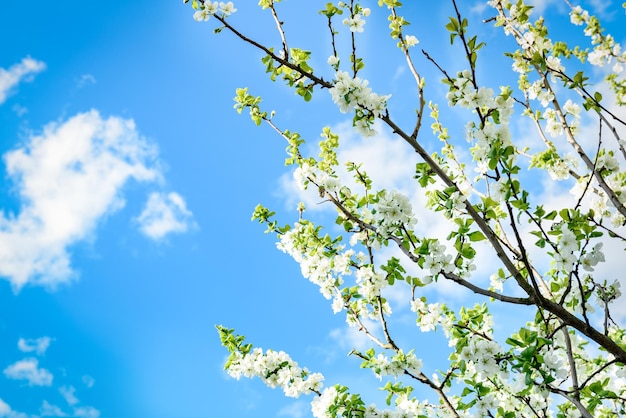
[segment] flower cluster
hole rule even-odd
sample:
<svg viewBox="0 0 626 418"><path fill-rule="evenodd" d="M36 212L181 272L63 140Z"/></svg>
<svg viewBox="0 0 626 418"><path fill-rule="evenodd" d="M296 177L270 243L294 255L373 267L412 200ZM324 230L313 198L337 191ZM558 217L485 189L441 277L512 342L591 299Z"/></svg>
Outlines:
<svg viewBox="0 0 626 418"><path fill-rule="evenodd" d="M554 259L558 270L562 270L569 274L571 273L577 257L573 254L579 249L579 244L574 233L568 227L561 227L561 235L557 244L557 254L554 255Z"/></svg>
<svg viewBox="0 0 626 418"><path fill-rule="evenodd" d="M467 109L484 108L489 108L493 107L493 99L494 93L492 89L483 87L477 90L474 86L472 79L471 73L468 69L458 73L456 78L450 86L450 89L446 96L451 107L457 105Z"/></svg>
<svg viewBox="0 0 626 418"><path fill-rule="evenodd" d="M503 202L506 194L510 189L507 179L505 177L501 177L500 179L495 182L490 184L489 189L490 195L492 199L498 202Z"/></svg>
<svg viewBox="0 0 626 418"><path fill-rule="evenodd" d="M504 148L512 145L510 138L511 137L508 127L509 120L513 113L514 100L510 96L510 90L501 87L501 94L495 95L493 89L484 87L476 88L469 69L458 73L456 78L450 86L446 97L450 106L459 106L476 111L480 111L482 115L489 115L493 116L479 125L471 121L466 127L468 140L476 142L470 150L474 159L478 165L477 170L484 175L488 170L490 156L497 154L493 152L494 148ZM514 154L509 157L514 160ZM513 163L512 159L509 163Z"/></svg>
<svg viewBox="0 0 626 418"><path fill-rule="evenodd" d="M500 95L495 95L493 89L485 87L476 88L472 79L472 74L468 69L457 73L457 78L450 84L449 91L446 95L449 106L453 106L458 105L464 108L471 109L479 109L483 110L487 113L497 111L499 123L507 124L513 112L513 107L514 101L504 88Z"/></svg>
<svg viewBox="0 0 626 418"><path fill-rule="evenodd" d="M395 233L399 228L404 227L411 228L417 221L414 215L411 203L408 198L399 192L393 190L391 191L383 191L380 196L372 211L374 221L378 227L378 233L385 238Z"/></svg>
<svg viewBox="0 0 626 418"><path fill-rule="evenodd" d="M324 377L319 373L310 373L308 369L299 367L297 363L291 359L289 355L281 351L277 352L272 350L267 350L265 354L261 348L255 348L249 353L244 355L239 352L233 353L230 365L228 367L228 374L234 378L239 379L243 376L249 378L256 376L260 377L266 385L272 388L281 387L286 396L297 398L301 395L306 395L312 392L318 392L322 389Z"/></svg>
<svg viewBox="0 0 626 418"><path fill-rule="evenodd" d="M562 121L561 115L559 115L555 109L551 108L546 109L543 114L543 118L546 122L545 130L550 136L554 138L560 135L564 132L565 126L568 128L571 133L575 133L578 129L580 116L580 106L569 99L563 106L564 115L570 115L574 117L566 124Z"/></svg>
<svg viewBox="0 0 626 418"><path fill-rule="evenodd" d="M417 299L412 301L411 302L411 311L415 312L418 316L416 323L422 332L426 332L435 330L437 326L441 326L447 336L449 336L452 328L453 322L452 317L449 313L445 304L434 303L428 304L422 299Z"/></svg>
<svg viewBox="0 0 626 418"><path fill-rule="evenodd" d="M621 288L621 284L618 280L614 280L612 284L608 284L605 280L605 283L597 286L596 297L598 300L598 304L602 306L607 304L613 302L618 299L622 296ZM626 378L626 372L624 376Z"/></svg>
<svg viewBox="0 0 626 418"><path fill-rule="evenodd" d="M366 22L363 18L369 16L370 12L370 8L360 8L360 13L355 13L352 17L344 19L342 23L347 26L348 26L351 32L364 32L364 26Z"/></svg>
<svg viewBox="0 0 626 418"><path fill-rule="evenodd" d="M539 100L543 107L547 107L549 103L554 100L554 95L552 91L544 88L544 84L543 80L537 80L528 85L524 90L526 94L530 100Z"/></svg>
<svg viewBox="0 0 626 418"><path fill-rule="evenodd" d="M339 394L336 387L332 386L333 387L326 388L319 397L315 398L311 403L311 410L314 417L319 418L324 418L330 416L327 412L334 404Z"/></svg>
<svg viewBox="0 0 626 418"><path fill-rule="evenodd" d="M199 21L208 21L211 16L216 14L221 13L223 17L227 17L237 11L237 10L234 6L233 2L213 2L207 1L199 5L200 9L195 12L193 16L194 20Z"/></svg>
<svg viewBox="0 0 626 418"><path fill-rule="evenodd" d="M361 266L355 273L357 285L359 283L359 293L367 300L375 300L380 294L381 289L387 286L387 282L384 274L375 272L372 266Z"/></svg>
<svg viewBox="0 0 626 418"><path fill-rule="evenodd" d="M554 350L549 350L543 354L543 364L544 368L548 369L553 376L558 379L565 379L568 375L568 369L566 366L566 360L563 355L563 354Z"/></svg>
<svg viewBox="0 0 626 418"><path fill-rule="evenodd" d="M347 405L354 398L345 392L346 387L340 387L334 386L325 389L320 396L314 399L311 403L311 410L314 418L333 418L341 416L358 416L364 418L413 418L426 411L433 412L433 408L429 407L426 402L418 402L413 398L409 400L408 395L403 394L398 397L397 406L397 410L381 410L377 408L375 404L366 405L359 405L358 411L355 409L348 410ZM432 413L428 416L434 416Z"/></svg>
<svg viewBox="0 0 626 418"><path fill-rule="evenodd" d="M588 55L589 62L593 65L601 67L612 62L615 56L616 61L612 68L612 72L618 74L624 71L623 62L625 57L622 52L620 43L615 42L614 38L610 35L602 37L598 34L595 33L591 35L593 44L597 44L594 48ZM589 29L584 32L587 34L593 33Z"/></svg>
<svg viewBox="0 0 626 418"><path fill-rule="evenodd" d="M354 125L358 132L366 136L371 136L376 133L372 128L375 119L382 116L386 110L387 101L392 95L378 95L372 91L367 80L363 80L359 77L353 78L346 72L337 70L333 87L329 90L332 97L333 102L339 106L341 112L345 113L352 109L356 110L355 111Z"/></svg>
<svg viewBox="0 0 626 418"><path fill-rule="evenodd" d="M311 166L308 162L304 162L294 171L293 175L294 179L301 190L306 190L310 182L313 181L318 188L324 191L333 192L337 192L341 186L339 179L335 174L331 174L325 171L317 170L317 167Z"/></svg>
<svg viewBox="0 0 626 418"><path fill-rule="evenodd" d="M444 253L446 249L445 245L440 244L436 241L428 243L428 254L423 256L423 260L422 269L430 273L420 279L423 284L429 284L442 272L450 273L454 271L455 267L452 259L452 255Z"/></svg>
<svg viewBox="0 0 626 418"><path fill-rule="evenodd" d="M323 247L319 247L319 242L315 243L319 239L315 234L315 229L310 223L297 222L292 229L280 235L280 241L276 244L278 249L292 256L300 265L303 276L320 287L320 291L326 299L331 299L337 287L343 283L343 276L351 274L350 265L350 259L356 253L351 249L341 252L343 247L339 246L334 257L323 254Z"/></svg>
<svg viewBox="0 0 626 418"><path fill-rule="evenodd" d="M603 243L597 243L592 249L592 250L583 255L580 260L580 264L582 265L584 270L589 271L594 271L594 267L600 262L605 262L605 257L602 251Z"/></svg>
<svg viewBox="0 0 626 418"><path fill-rule="evenodd" d="M626 62L626 51L622 51L621 43L615 41L614 36L603 34L604 30L596 17L590 15L578 5L571 10L570 17L572 23L579 26L585 24L584 34L590 38L594 48L587 56L589 63L596 66L602 67L613 62L612 73L606 79L614 90L617 97L617 102L622 105L626 104L626 80L618 75L623 74Z"/></svg>
<svg viewBox="0 0 626 418"><path fill-rule="evenodd" d="M473 141L474 145L470 150L473 158L477 163L477 171L483 174L489 172L489 161L493 151L496 147L501 149L512 146L510 131L506 125L499 125L488 122L481 128L477 126L474 122L470 122L466 127L468 140ZM512 154L509 158L514 159L516 154Z"/></svg>
<svg viewBox="0 0 626 418"><path fill-rule="evenodd" d="M583 10L581 6L577 6L573 7L570 13L570 19L572 24L579 26L588 21L590 17L588 11L584 10Z"/></svg>
<svg viewBox="0 0 626 418"><path fill-rule="evenodd" d="M422 367L422 361L416 357L412 351L406 354L401 350L400 350L390 358L381 353L367 361L367 368L370 368L380 380L385 376L391 376L397 378L404 374L406 371L414 375L418 375L421 371Z"/></svg>
<svg viewBox="0 0 626 418"><path fill-rule="evenodd" d="M497 376L502 380L508 380L508 372L498 364L498 357L503 356L505 352L497 342L476 336L473 334L468 334L468 341L459 354L459 360L464 361L471 364L479 375L484 378L493 378Z"/></svg>

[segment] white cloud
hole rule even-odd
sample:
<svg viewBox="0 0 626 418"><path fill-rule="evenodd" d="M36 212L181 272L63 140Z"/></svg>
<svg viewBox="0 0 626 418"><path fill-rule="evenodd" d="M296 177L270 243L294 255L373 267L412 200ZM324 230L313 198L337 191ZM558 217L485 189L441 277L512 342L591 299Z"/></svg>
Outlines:
<svg viewBox="0 0 626 418"><path fill-rule="evenodd" d="M7 404L0 398L0 416L6 416L11 410L10 406Z"/></svg>
<svg viewBox="0 0 626 418"><path fill-rule="evenodd" d="M304 401L297 401L282 408L277 412L277 416L284 416L292 418L302 418L308 415L308 410L309 412L310 407L308 403Z"/></svg>
<svg viewBox="0 0 626 418"><path fill-rule="evenodd" d="M556 2L556 0L531 0L527 3L534 7L533 12L533 17L537 18L544 13L545 9L551 4Z"/></svg>
<svg viewBox="0 0 626 418"><path fill-rule="evenodd" d="M51 343L52 339L46 336L35 339L28 339L20 338L18 341L18 349L23 352L36 352L37 355L43 355Z"/></svg>
<svg viewBox="0 0 626 418"><path fill-rule="evenodd" d="M0 104L5 102L10 92L10 90L22 81L30 81L33 75L45 69L45 63L33 59L29 57L24 57L21 62L12 66L7 70L3 68L0 68Z"/></svg>
<svg viewBox="0 0 626 418"><path fill-rule="evenodd" d="M88 407L79 407L74 409L72 417L93 418L98 418L100 415L100 411L90 406L86 406Z"/></svg>
<svg viewBox="0 0 626 418"><path fill-rule="evenodd" d="M337 152L339 161L344 162L349 161L362 164L362 168L372 180L374 189L380 188L395 189L402 191L414 190L414 183L412 177L417 160L414 153L407 152L407 144L400 138L389 135L387 129L377 122L375 127L379 134L371 138L364 138L355 132L350 121L338 125L332 128L332 132L340 136L340 146ZM301 191L290 173L281 177L279 194L284 197L288 206L292 209L298 201L304 201L308 210L333 208L331 204L318 205L322 200L319 196L318 192L311 187L307 190ZM348 173L342 164L337 170L341 183L354 187L353 173ZM319 149L315 143L302 150L305 157L314 156L319 153ZM362 186L356 186L354 190L361 190Z"/></svg>
<svg viewBox="0 0 626 418"><path fill-rule="evenodd" d="M79 401L75 395L75 393L76 389L72 386L66 387L68 386L63 386L59 388L59 391L66 401L70 406L77 404Z"/></svg>
<svg viewBox="0 0 626 418"><path fill-rule="evenodd" d="M16 113L19 118L28 112L28 109L25 107L18 104L14 104L12 107L12 110Z"/></svg>
<svg viewBox="0 0 626 418"><path fill-rule="evenodd" d="M95 379L92 377L88 375L84 375L82 378L82 382L86 385L87 388L91 388L93 387L95 383Z"/></svg>
<svg viewBox="0 0 626 418"><path fill-rule="evenodd" d="M151 193L144 209L137 220L140 226L140 230L149 237L156 240L161 239L168 234L184 232L194 225L192 221L192 214L186 207L185 202L181 196L173 192L168 194L160 193Z"/></svg>
<svg viewBox="0 0 626 418"><path fill-rule="evenodd" d="M361 331L356 327L351 327L346 325L342 328L336 328L330 331L329 335L335 342L339 348L345 351L349 351L353 349L364 351L370 348L373 344L371 339L367 336L365 332ZM369 332L378 337L382 337L382 328L379 322L375 322L366 318L362 318L363 325L366 327Z"/></svg>
<svg viewBox="0 0 626 418"><path fill-rule="evenodd" d="M124 185L130 180L149 182L162 181L156 148L140 136L133 121L116 117L102 118L96 110L74 116L65 122L48 124L40 135L30 137L26 144L4 155L8 175L14 181L21 200L20 214L6 214L0 209L0 275L8 278L17 292L27 283L52 287L77 277L71 267L68 247L91 237L100 221L123 206L125 202L121 192ZM173 219L180 222L180 214L188 215L180 196L170 193L168 208L179 216ZM169 230L181 230L179 223L168 224Z"/></svg>
<svg viewBox="0 0 626 418"><path fill-rule="evenodd" d="M9 405L0 398L0 418L27 418L27 415L24 414L13 410L12 409Z"/></svg>
<svg viewBox="0 0 626 418"><path fill-rule="evenodd" d="M609 8L616 3L611 0L590 0L593 9L593 13L603 19L610 20L614 17L615 13L615 7L612 11L608 11Z"/></svg>
<svg viewBox="0 0 626 418"><path fill-rule="evenodd" d="M481 1L476 3L472 6L470 8L470 12L473 14L482 14L487 8L488 7L486 3Z"/></svg>
<svg viewBox="0 0 626 418"><path fill-rule="evenodd" d="M0 417L5 417L11 413L11 407L5 402L0 398Z"/></svg>
<svg viewBox="0 0 626 418"><path fill-rule="evenodd" d="M15 363L7 367L3 372L7 378L18 380L27 380L30 387L31 386L51 386L53 378L53 376L47 369L39 368L38 365L38 360L34 358L26 358Z"/></svg>
<svg viewBox="0 0 626 418"><path fill-rule="evenodd" d="M61 410L58 406L50 404L48 401L44 400L41 408L40 409L40 415L43 417L49 416L56 417L64 417L69 416Z"/></svg>
<svg viewBox="0 0 626 418"><path fill-rule="evenodd" d="M98 418L100 415L100 411L93 407L89 406L76 406L79 402L75 395L75 388L72 386L62 386L59 390L61 394L71 408L71 412L65 412L59 407L44 400L41 408L40 409L40 416L67 417Z"/></svg>
<svg viewBox="0 0 626 418"><path fill-rule="evenodd" d="M94 76L91 74L83 74L76 81L78 88L82 88L88 85L92 84L96 84L96 80Z"/></svg>

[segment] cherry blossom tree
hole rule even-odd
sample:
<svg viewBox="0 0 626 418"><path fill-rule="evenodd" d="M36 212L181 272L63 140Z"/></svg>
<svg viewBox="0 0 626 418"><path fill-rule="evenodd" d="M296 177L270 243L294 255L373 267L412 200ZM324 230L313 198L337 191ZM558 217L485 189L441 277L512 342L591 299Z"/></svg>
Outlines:
<svg viewBox="0 0 626 418"><path fill-rule="evenodd" d="M235 110L248 113L256 125L268 125L288 143L286 165L294 167L294 180L302 190L312 190L324 204L333 209L335 224L320 225L309 218L304 204L298 204L296 221L282 224L271 209L258 205L252 216L277 237L277 248L299 263L303 276L317 286L335 313L344 315L347 323L369 337L372 348L350 352L384 382L388 406L369 404L345 385L324 386L324 376L300 366L285 352L256 348L226 326L217 326L223 346L231 353L225 367L232 377L258 377L271 388L281 387L287 397L309 396L314 417L529 416L588 417L626 414L626 330L614 314L626 263L607 254L623 254L626 240L626 127L624 107L626 103L625 55L618 42L591 13L564 0L563 24L585 41L571 46L568 39L553 39L548 22L522 1L496 0L484 2L490 18L470 22L469 5L450 0L451 15L437 34L409 26L411 18L399 0L323 2L316 22L310 15L307 22L329 28L326 39L317 39L319 51L288 47L289 34L280 16L282 8L299 6L274 0L259 0L260 13L271 13L277 32L275 46L253 39L238 25L234 3L192 0L194 20L215 23L215 31L258 49L270 80L283 82L305 101L327 93L340 112L350 115L355 132L371 141L386 141L381 129L400 139L414 159L412 176L419 200L403 191L377 187L366 166L338 152L342 138L329 127L322 127L318 153L311 155L309 143L297 132L280 125L279 117L246 88L236 89ZM401 105L415 109L411 125L394 117L393 96L374 91L367 79L360 37L374 18L388 21L389 35L412 77L415 101ZM388 298L391 290L404 297L404 306L414 313L415 332L444 334L451 350L446 364L425 364L417 347L403 347L393 333L393 312L401 308L398 297ZM509 62L497 71L510 73L514 82L496 89L480 75L489 62L480 60L492 47ZM455 309L444 300L430 301L426 289L444 285L463 288L480 302ZM504 338L494 336L494 313L522 306L528 316ZM419 40L429 36L450 37L449 51L419 50ZM442 236L420 226L420 215L429 210L447 229ZM463 70L451 71L441 63L445 53L464 56ZM545 187L569 191L570 198L542 202ZM412 394L418 386L433 392L437 401L431 403ZM333 51L320 68L313 68L314 58L325 51ZM476 27L491 34L490 46L478 37ZM425 67L435 70L440 78L425 79ZM443 101L431 85L447 91Z"/></svg>

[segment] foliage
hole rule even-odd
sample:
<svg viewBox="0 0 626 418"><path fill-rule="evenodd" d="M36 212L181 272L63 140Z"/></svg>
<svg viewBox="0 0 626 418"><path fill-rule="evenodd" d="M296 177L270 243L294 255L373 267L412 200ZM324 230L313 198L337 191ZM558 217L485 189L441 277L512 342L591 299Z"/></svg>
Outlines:
<svg viewBox="0 0 626 418"><path fill-rule="evenodd" d="M193 0L196 21L217 20L219 31L228 32L264 53L262 61L272 81L282 80L307 102L321 90L327 90L341 113L350 113L355 131L378 142L376 127L388 129L416 154L414 180L428 208L450 224L448 236L425 236L410 198L398 190L377 189L361 164L340 159L338 152L340 137L325 126L318 157L304 155L306 142L299 133L277 127L273 112L262 111L261 100L245 88L237 89L235 109L240 113L247 108L256 125L268 124L288 142L286 164L296 166L294 176L301 189L314 189L327 204L334 206L340 231L333 236L305 216L304 204L298 205L299 220L281 226L270 209L257 205L253 217L278 237L278 247L301 265L303 276L318 286L335 313L344 313L348 324L366 334L373 344L369 350L351 352L384 383L389 410L370 405L342 384L323 388L323 377L298 366L286 353L254 348L229 328L217 327L223 344L231 354L225 367L234 378L259 376L269 387L282 387L287 396L313 395L312 412L315 417L520 416L614 416L626 413L626 330L611 317L611 308L620 295L620 281L598 274L608 248L623 251L626 246L626 141L622 136L626 123L618 115L626 101L625 55L597 18L567 2L572 31L580 29L589 40L588 47L571 46L564 40L552 40L544 18L533 19L533 8L522 1L496 0L486 2L494 17L480 24L489 25L494 35L515 39L515 50L503 51L510 61L518 86L502 86L498 92L479 81L480 56L489 46L472 33L472 24L452 0L452 15L442 28L448 33L451 51L464 54L466 69L451 74L427 51L415 52L418 38L407 33L408 21L398 0L379 0L375 11L365 7L366 0L328 3L319 11L320 24L329 26L328 41L333 52L327 61L330 69L313 69L313 51L288 47L284 23L278 17L278 1L261 0L259 6L273 15L282 46L276 48L261 44L234 27L234 4ZM376 93L360 75L367 64L359 52L359 37L369 19L379 19L386 13L390 34L414 79L417 94L414 129L407 131L396 122L388 107L392 96ZM392 304L385 296L391 287L400 287L422 333L441 330L453 348L446 365L424 365L417 350L400 347L391 333ZM456 139L440 117L441 105L427 96L426 81L416 64L418 57L441 73L450 112L465 121L466 142ZM423 289L445 281L469 290L484 299L482 303L454 310L445 303L429 301ZM526 323L502 340L495 338L493 310L504 311L511 305L525 306L531 314ZM538 181L572 183L573 202L542 203ZM514 136L515 124L523 120L535 127L531 145ZM436 393L439 402L430 403L411 395L418 384ZM489 284L476 271L478 259L491 261ZM604 84L592 84L593 69L605 70ZM337 38L348 35L348 52L338 47ZM339 172L343 164L354 177L348 182ZM432 136L422 128L427 118L431 119ZM595 140L589 137L589 128L595 126ZM433 154L427 150L435 144L441 148Z"/></svg>

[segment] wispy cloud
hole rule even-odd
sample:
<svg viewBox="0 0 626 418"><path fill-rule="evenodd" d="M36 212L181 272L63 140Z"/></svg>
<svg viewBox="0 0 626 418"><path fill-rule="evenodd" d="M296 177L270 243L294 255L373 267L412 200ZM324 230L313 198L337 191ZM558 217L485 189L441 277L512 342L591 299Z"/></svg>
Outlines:
<svg viewBox="0 0 626 418"><path fill-rule="evenodd" d="M98 418L100 415L100 411L90 406L85 406L87 407L79 407L74 409L73 412L73 417L89 418Z"/></svg>
<svg viewBox="0 0 626 418"><path fill-rule="evenodd" d="M65 417L69 416L67 414L63 412L61 408L55 405L50 404L49 402L44 400L41 408L40 409L40 415L43 417L51 416L54 417Z"/></svg>
<svg viewBox="0 0 626 418"><path fill-rule="evenodd" d="M84 375L82 378L82 381L88 389L93 387L95 383L95 379L92 377L88 375Z"/></svg>
<svg viewBox="0 0 626 418"><path fill-rule="evenodd" d="M29 81L32 79L33 75L44 70L46 66L45 63L36 60L29 57L24 57L21 62L12 66L7 70L3 68L0 68L0 104L3 104L6 100L12 89L22 81Z"/></svg>
<svg viewBox="0 0 626 418"><path fill-rule="evenodd" d="M613 7L611 11L611 6L614 6L616 3L611 0L590 0L592 8L594 14L598 15L600 18L608 20L613 20L616 14L616 9L619 10L619 7Z"/></svg>
<svg viewBox="0 0 626 418"><path fill-rule="evenodd" d="M534 7L533 12L533 16L536 18L543 14L547 7L551 4L557 2L554 0L530 0L528 3Z"/></svg>
<svg viewBox="0 0 626 418"><path fill-rule="evenodd" d="M34 352L38 355L44 354L50 344L52 339L46 336L35 339L28 339L20 338L18 341L18 349L23 352Z"/></svg>
<svg viewBox="0 0 626 418"><path fill-rule="evenodd" d="M334 341L336 346L345 351L349 351L355 349L363 351L371 347L372 342L368 336L363 332L362 332L357 328L346 325L342 328L336 328L330 331L329 336ZM379 323L368 319L361 319L364 325L371 334L376 335L380 333L381 327Z"/></svg>
<svg viewBox="0 0 626 418"><path fill-rule="evenodd" d="M416 160L413 153L406 152L406 145L401 139L391 136L388 132L380 123L376 123L375 127L379 134L373 138L364 138L357 134L349 121L333 126L332 131L340 137L340 146L338 150L338 161L349 161L362 164L362 168L372 180L374 187L406 191L415 189L412 177ZM328 204L319 205L324 200L319 197L319 193L312 187L305 191L301 190L291 174L285 174L280 179L280 189L277 193L284 199L288 207L293 208L299 200L304 202L308 210L332 210L332 206ZM342 166L337 168L337 173L342 184L354 187L355 183L353 179L354 173L350 173ZM305 156L316 156L319 152L319 148L315 144L306 146L302 151ZM361 190L360 186L356 186L354 190Z"/></svg>
<svg viewBox="0 0 626 418"><path fill-rule="evenodd" d="M52 386L53 376L47 369L39 368L38 365L38 360L34 358L26 358L15 363L7 367L3 372L7 378L17 380L27 380L29 385L30 386Z"/></svg>
<svg viewBox="0 0 626 418"><path fill-rule="evenodd" d="M0 418L28 418L26 414L21 413L14 410L5 402L0 397Z"/></svg>
<svg viewBox="0 0 626 418"><path fill-rule="evenodd" d="M76 396L75 395L76 389L72 386L63 386L59 388L59 391L66 401L70 406L77 404L79 402Z"/></svg>
<svg viewBox="0 0 626 418"><path fill-rule="evenodd" d="M108 215L123 207L125 203L122 193L123 186L129 181L152 182L163 180L155 147L140 136L133 121L116 117L103 118L96 110L74 116L65 122L48 124L40 135L30 137L25 145L4 155L8 175L14 182L22 204L19 214L6 214L0 209L0 275L8 278L17 292L27 283L52 287L71 280L76 274L71 267L68 246L91 237L97 225ZM152 236L184 229L180 222L189 215L180 196L171 193L165 200L175 222L168 223L165 215L154 220L151 232Z"/></svg>
<svg viewBox="0 0 626 418"><path fill-rule="evenodd" d="M77 79L76 84L78 88L82 88L88 85L95 84L96 84L96 80L94 76L91 74L83 74Z"/></svg>
<svg viewBox="0 0 626 418"><path fill-rule="evenodd" d="M184 232L194 225L192 219L192 213L187 209L186 204L182 197L178 194L173 192L168 194L160 193L152 193L149 197L144 209L137 219L141 231L150 238L157 240L164 238L167 234Z"/></svg>
<svg viewBox="0 0 626 418"><path fill-rule="evenodd" d="M470 7L470 13L481 15L487 8L489 6L485 3L481 1L480 2L476 2L473 6Z"/></svg>
<svg viewBox="0 0 626 418"><path fill-rule="evenodd" d="M12 110L16 113L19 118L27 113L28 113L28 108L25 107L18 104L14 104L12 107Z"/></svg>
<svg viewBox="0 0 626 418"><path fill-rule="evenodd" d="M100 411L95 408L88 406L75 407L69 412L64 412L63 409L44 400L42 405L40 409L39 416L44 417L50 416L51 417L66 417L89 418L98 418L100 415Z"/></svg>
<svg viewBox="0 0 626 418"><path fill-rule="evenodd" d="M293 418L302 418L308 415L310 408L308 403L300 400L290 404L282 408L277 412L277 416L283 416Z"/></svg>

